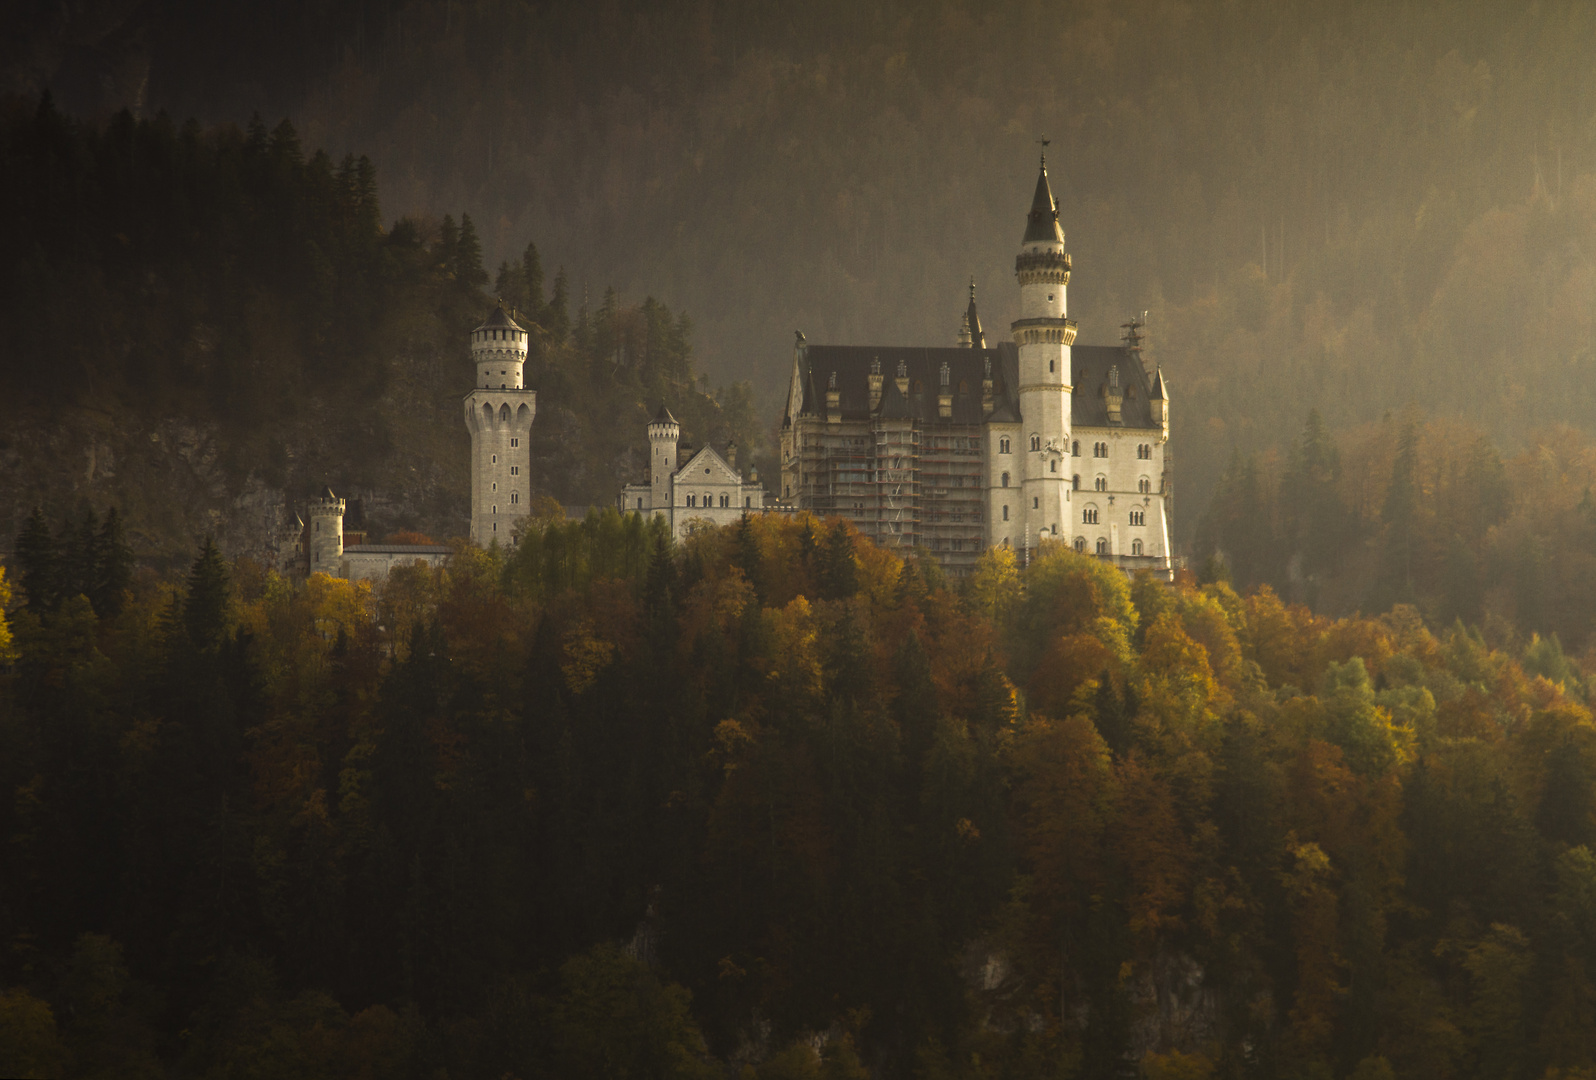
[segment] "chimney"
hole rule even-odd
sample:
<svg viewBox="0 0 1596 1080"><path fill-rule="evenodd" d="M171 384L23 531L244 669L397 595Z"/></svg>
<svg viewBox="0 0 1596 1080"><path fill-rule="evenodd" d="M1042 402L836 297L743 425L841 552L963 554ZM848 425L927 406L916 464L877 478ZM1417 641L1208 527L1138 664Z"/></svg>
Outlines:
<svg viewBox="0 0 1596 1080"><path fill-rule="evenodd" d="M884 380L881 369L881 364L878 356L872 358L868 377L869 395L869 408L873 413L878 407L882 396Z"/></svg>
<svg viewBox="0 0 1596 1080"><path fill-rule="evenodd" d="M685 442L681 442L678 447L676 468L679 470L687 464L693 456L694 451L691 443Z"/></svg>
<svg viewBox="0 0 1596 1080"><path fill-rule="evenodd" d="M728 441L726 448L725 458L729 466L735 471L736 469L737 447L734 441Z"/></svg>
<svg viewBox="0 0 1596 1080"><path fill-rule="evenodd" d="M953 401L950 384L950 366L945 360L940 369L940 384L938 400L938 408L939 416L943 419L951 419Z"/></svg>

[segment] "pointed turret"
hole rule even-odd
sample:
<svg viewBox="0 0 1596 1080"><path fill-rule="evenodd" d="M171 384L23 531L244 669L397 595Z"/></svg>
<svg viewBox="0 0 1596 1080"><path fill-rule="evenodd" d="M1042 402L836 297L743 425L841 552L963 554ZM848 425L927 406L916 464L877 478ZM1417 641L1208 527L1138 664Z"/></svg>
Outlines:
<svg viewBox="0 0 1596 1080"><path fill-rule="evenodd" d="M974 278L972 278L969 288L969 300L966 315L966 323L970 339L970 348L985 349L984 333L982 329L977 309Z"/></svg>
<svg viewBox="0 0 1596 1080"><path fill-rule="evenodd" d="M1151 388L1149 401L1151 418L1157 423L1166 427L1169 421L1167 389L1160 365L1155 371L1155 377Z"/></svg>
<svg viewBox="0 0 1596 1080"><path fill-rule="evenodd" d="M1050 188L1044 154L1042 158L1032 204L1027 219L1027 226L1022 243L1045 242L1064 243L1064 235L1058 219L1058 209Z"/></svg>

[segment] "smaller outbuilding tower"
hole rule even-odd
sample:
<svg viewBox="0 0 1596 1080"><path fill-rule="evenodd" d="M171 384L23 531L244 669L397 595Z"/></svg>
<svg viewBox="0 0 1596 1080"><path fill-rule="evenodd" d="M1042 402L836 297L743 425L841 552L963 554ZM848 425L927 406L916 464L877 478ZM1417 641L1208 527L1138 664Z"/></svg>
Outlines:
<svg viewBox="0 0 1596 1080"><path fill-rule="evenodd" d="M345 513L345 500L336 496L330 487L325 487L319 497L309 502L310 524L309 547L309 572L340 576L344 551L343 536L343 521Z"/></svg>
<svg viewBox="0 0 1596 1080"><path fill-rule="evenodd" d="M650 448L650 482L652 506L659 507L670 506L672 502L670 495L672 478L677 469L680 426L663 402L647 429Z"/></svg>

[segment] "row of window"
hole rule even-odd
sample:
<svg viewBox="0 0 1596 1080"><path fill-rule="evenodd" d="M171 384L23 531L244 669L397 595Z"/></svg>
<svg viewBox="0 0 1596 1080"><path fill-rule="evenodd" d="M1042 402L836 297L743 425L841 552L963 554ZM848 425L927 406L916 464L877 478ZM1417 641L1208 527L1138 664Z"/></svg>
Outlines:
<svg viewBox="0 0 1596 1080"><path fill-rule="evenodd" d="M1095 507L1084 507L1082 513L1082 524L1099 524L1099 510ZM1132 508L1129 514L1129 525L1134 526L1145 526L1145 510L1138 508Z"/></svg>
<svg viewBox="0 0 1596 1080"><path fill-rule="evenodd" d="M1093 443L1092 456L1098 458L1109 458L1109 443L1105 442ZM1137 458L1141 460L1151 460L1153 456L1153 448L1151 444L1137 444ZM1040 434L1032 434L1029 439L1030 451L1041 452L1043 443ZM998 453L1007 455L1011 453L1011 439L1005 436L999 439ZM1079 457L1081 452L1079 440L1071 443L1071 456ZM976 439L969 439L972 449L976 444Z"/></svg>
<svg viewBox="0 0 1596 1080"><path fill-rule="evenodd" d="M686 499L686 505L690 508L715 508L715 496L707 493L702 496L702 503L699 503L697 494L687 494ZM731 508L731 496L727 494L721 494L718 498L719 508ZM744 508L751 508L751 496L745 496ZM641 507L641 499L638 506Z"/></svg>
<svg viewBox="0 0 1596 1080"><path fill-rule="evenodd" d="M1096 540L1095 553L1101 556L1105 556L1110 554L1109 542L1107 538L1101 537ZM1131 556L1140 556L1144 554L1143 540L1135 539L1131 542ZM1077 536L1074 541L1074 549L1078 552L1084 553L1087 548L1087 541L1085 537Z"/></svg>

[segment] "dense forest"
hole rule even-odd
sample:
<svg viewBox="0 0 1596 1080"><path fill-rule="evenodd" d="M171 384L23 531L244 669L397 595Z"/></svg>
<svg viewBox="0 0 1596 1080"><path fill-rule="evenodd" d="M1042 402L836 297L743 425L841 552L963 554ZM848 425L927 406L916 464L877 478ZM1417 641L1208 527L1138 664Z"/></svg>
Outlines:
<svg viewBox="0 0 1596 1080"><path fill-rule="evenodd" d="M572 504L607 504L636 471L650 409L667 400L691 439L733 439L753 453L762 435L746 384L713 392L694 370L691 319L650 298L625 306L612 291L592 304L574 295L562 270L548 282L533 243L489 278L471 216L385 220L371 161L305 151L291 122L216 127L120 113L99 126L66 117L46 96L0 103L0 196L11 209L0 221L0 516L12 536L34 505L78 514L80 502L122 506L129 540L144 559L183 565L196 535L213 529L230 552L267 550L286 504L329 483L366 504L366 528L376 535L410 528L449 537L464 532L468 441L458 402L471 381L468 334L493 308L492 284L534 332L527 380L540 394L533 455L534 481L544 494Z"/></svg>
<svg viewBox="0 0 1596 1080"><path fill-rule="evenodd" d="M1209 507L1199 520L1192 564L1202 581L1225 579L1244 592L1264 584L1323 613L1384 612L1399 603L1415 605L1433 628L1459 621L1482 627L1491 642L1512 648L1536 635L1557 637L1571 650L1596 660L1596 446L1584 431L1554 426L1517 455L1505 456L1482 431L1463 423L1430 419L1412 408L1349 432L1331 433L1315 411L1285 454L1233 452Z"/></svg>
<svg viewBox="0 0 1596 1080"><path fill-rule="evenodd" d="M750 378L773 416L795 327L816 343L951 344L972 273L990 329L1005 329L1017 304L1011 269L1043 136L1075 268L1069 297L1084 343L1112 344L1128 315L1149 310L1148 346L1171 380L1180 542L1187 543L1232 450L1283 451L1312 407L1336 430L1351 429L1408 405L1470 421L1514 455L1559 423L1595 428L1596 259L1596 8L1580 0L1512 4L1493 0L872 0L603 0L347 0L246 12L188 0L88 1L78 17L38 0L39 15L0 56L19 91L73 87L80 112L130 107L242 124L252 110L291 116L311 143L370 155L384 179L385 202L407 215L464 207L478 224L489 263L515 258L529 237L597 296L605 284L693 312L703 367L719 384Z"/></svg>
<svg viewBox="0 0 1596 1080"><path fill-rule="evenodd" d="M693 1077L1030 1077L1575 1078L1596 1070L1596 738L1586 677L1549 637L1499 649L1461 622L1432 633L1413 606L1333 621L1259 590L1127 578L1098 560L1050 546L1021 568L1001 549L956 588L928 560L901 560L833 523L769 515L672 544L663 530L610 512L536 522L513 554L461 547L447 570L402 569L381 590L319 576L298 587L205 543L185 578L131 571L116 519L32 520L17 543L0 700L0 1071L44 1076Z"/></svg>

